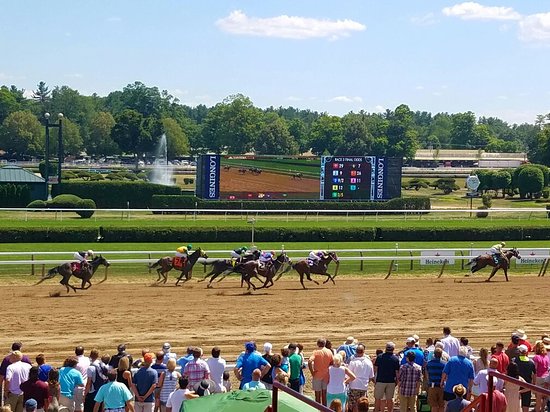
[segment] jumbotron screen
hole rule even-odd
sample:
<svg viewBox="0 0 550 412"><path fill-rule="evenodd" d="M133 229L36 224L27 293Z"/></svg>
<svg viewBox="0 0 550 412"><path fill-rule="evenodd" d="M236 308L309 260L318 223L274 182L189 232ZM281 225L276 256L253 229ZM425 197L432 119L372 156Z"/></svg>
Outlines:
<svg viewBox="0 0 550 412"><path fill-rule="evenodd" d="M372 156L325 156L321 157L232 155L204 155L199 157L197 164L196 195L204 199L239 200L384 200L394 197L399 197L401 193L401 159L383 158Z"/></svg>
<svg viewBox="0 0 550 412"><path fill-rule="evenodd" d="M401 195L401 183L402 159L371 156L322 156L321 162L320 200L387 200Z"/></svg>

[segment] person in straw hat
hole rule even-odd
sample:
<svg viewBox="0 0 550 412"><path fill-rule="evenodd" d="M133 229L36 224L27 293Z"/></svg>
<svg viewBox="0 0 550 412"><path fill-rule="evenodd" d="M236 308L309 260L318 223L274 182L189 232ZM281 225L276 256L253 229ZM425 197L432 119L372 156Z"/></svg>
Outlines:
<svg viewBox="0 0 550 412"><path fill-rule="evenodd" d="M467 391L466 387L461 384L458 384L452 387L454 393L456 397L455 399L447 402L447 406L445 412L459 412L463 410L467 406L471 403L463 398Z"/></svg>

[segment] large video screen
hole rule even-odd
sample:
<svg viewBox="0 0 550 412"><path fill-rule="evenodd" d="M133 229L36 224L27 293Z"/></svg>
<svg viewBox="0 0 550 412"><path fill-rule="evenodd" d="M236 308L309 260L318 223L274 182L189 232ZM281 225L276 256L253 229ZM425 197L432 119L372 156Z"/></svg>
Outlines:
<svg viewBox="0 0 550 412"><path fill-rule="evenodd" d="M196 195L204 199L239 200L382 200L400 196L401 182L401 159L383 158L372 156L325 156L321 157L285 156L221 155L204 155L199 157L197 167Z"/></svg>

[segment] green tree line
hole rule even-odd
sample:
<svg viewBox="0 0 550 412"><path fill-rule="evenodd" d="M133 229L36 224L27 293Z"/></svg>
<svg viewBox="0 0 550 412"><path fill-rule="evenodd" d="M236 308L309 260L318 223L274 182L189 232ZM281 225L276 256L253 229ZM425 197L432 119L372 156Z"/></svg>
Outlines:
<svg viewBox="0 0 550 412"><path fill-rule="evenodd" d="M491 152L512 152L527 151L530 161L550 165L550 114L538 116L533 124L511 124L494 117L477 117L471 112L451 114L412 111L405 103L383 113L351 112L343 116L339 116L291 107L270 107L266 109L257 108L249 98L241 94L232 95L212 107L201 105L193 107L185 105L167 92L135 82L104 97L94 94L87 96L67 86L57 86L50 90L45 82L40 82L29 98L24 90L13 86L0 86L0 147L9 157L43 156L45 143L43 121L45 112L52 113L52 120L58 112L64 114L63 130L64 146L67 155L77 155L82 152L95 157L129 154L139 156L153 151L162 133L167 135L169 158L190 154L213 152L219 153L298 154L310 151L315 154L369 154L412 158L418 148L482 149ZM54 134L50 150L55 154L57 142Z"/></svg>

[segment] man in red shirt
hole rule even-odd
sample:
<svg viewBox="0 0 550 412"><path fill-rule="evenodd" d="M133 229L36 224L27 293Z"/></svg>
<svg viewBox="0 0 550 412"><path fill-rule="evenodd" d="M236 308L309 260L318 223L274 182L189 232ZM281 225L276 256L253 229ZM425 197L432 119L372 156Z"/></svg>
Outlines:
<svg viewBox="0 0 550 412"><path fill-rule="evenodd" d="M497 342L496 345L496 352L490 356L493 358L496 358L498 361L498 365L497 370L501 373L506 374L507 372L508 365L510 362L508 355L504 352L504 344L501 342Z"/></svg>
<svg viewBox="0 0 550 412"><path fill-rule="evenodd" d="M25 402L29 399L35 399L37 403L36 409L41 412L48 409L48 400L49 396L48 385L47 383L42 381L38 379L39 373L39 366L33 366L29 371L29 375L28 380L20 384L20 388L23 392L23 402Z"/></svg>

